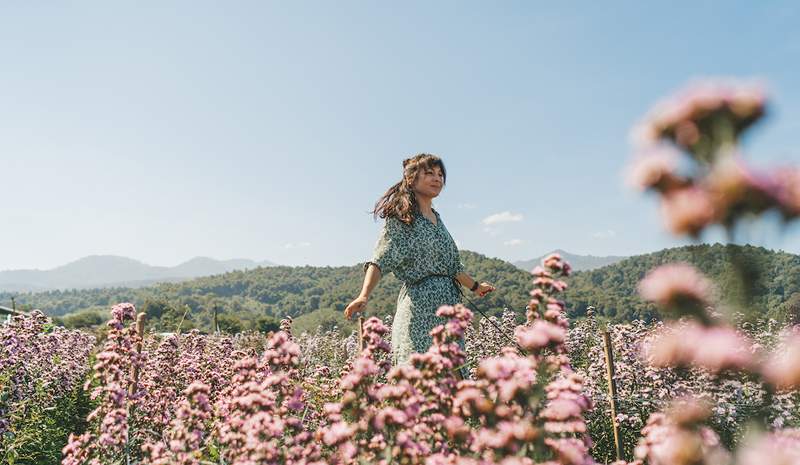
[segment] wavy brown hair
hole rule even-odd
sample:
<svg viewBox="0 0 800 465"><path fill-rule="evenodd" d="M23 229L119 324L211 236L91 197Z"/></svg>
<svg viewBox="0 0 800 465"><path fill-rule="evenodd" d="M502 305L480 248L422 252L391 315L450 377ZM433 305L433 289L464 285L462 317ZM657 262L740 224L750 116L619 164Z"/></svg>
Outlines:
<svg viewBox="0 0 800 465"><path fill-rule="evenodd" d="M374 217L386 218L395 217L407 224L412 224L414 215L419 209L412 187L420 171L437 167L441 169L443 177L443 185L446 185L446 171L443 161L436 155L422 153L403 160L403 179L389 188L383 196L376 202L373 212Z"/></svg>

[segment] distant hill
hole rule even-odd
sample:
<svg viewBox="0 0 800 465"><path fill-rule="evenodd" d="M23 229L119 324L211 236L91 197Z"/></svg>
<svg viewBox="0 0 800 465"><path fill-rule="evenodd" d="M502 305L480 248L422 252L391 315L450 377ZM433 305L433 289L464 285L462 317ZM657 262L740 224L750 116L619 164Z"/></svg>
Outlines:
<svg viewBox="0 0 800 465"><path fill-rule="evenodd" d="M660 318L654 305L643 302L637 294L637 284L648 271L660 265L673 262L686 262L692 264L714 281L721 310L735 310L742 313L746 319L753 321L771 318L781 319L786 318L798 322L800 317L800 255L766 249L761 247L714 244L703 244L672 248L648 254L630 257L616 263L592 270L579 272L569 279L569 287L565 294L572 316L584 316L587 306L594 306L596 315L615 321L629 321L635 319L653 320ZM732 253L736 254L740 261L760 271L757 275L748 276L745 281L752 291L752 300L746 308L734 308L734 304L742 298L742 286L730 259Z"/></svg>
<svg viewBox="0 0 800 465"><path fill-rule="evenodd" d="M261 266L275 266L269 261L259 262L244 259L224 260L216 260L205 257L197 257L173 267L152 266L126 257L106 255L92 255L50 270L18 270L0 271L0 291L13 292L34 292L58 289L82 289L102 287L138 287L151 285L157 282L185 280L198 277L224 273L229 271L251 269Z"/></svg>
<svg viewBox="0 0 800 465"><path fill-rule="evenodd" d="M219 313L222 326L234 332L241 329L273 327L280 318L291 316L299 329L329 328L336 325L352 327L352 323L344 320L342 310L359 293L364 276L361 264L342 267L298 267L276 266L237 271L175 283L165 283L136 289L114 288L39 292L15 295L18 307L41 309L51 315L72 318L76 312L94 312L93 318L81 318L82 322L106 320L111 304L130 301L148 315L148 328L174 330L180 322L183 330L196 327L207 331L211 329L215 308ZM579 271L567 279L569 287L564 295L571 317L584 317L588 306L596 306L596 315L607 320L621 322L636 319L652 320L660 318L657 309L639 298L635 287L646 272L659 265L675 261L685 261L694 264L718 284L721 302L727 302L740 291L727 254L732 250L738 252L744 261L758 266L764 272L751 280L754 296L751 306L742 310L750 320L762 320L768 317L797 319L800 315L800 256L751 246L727 246L717 244L679 247L627 258L616 263L591 270ZM487 314L497 314L505 307L517 311L522 318L531 287L530 273L502 260L462 250L461 259L468 273L477 279L493 283L498 290L481 299L470 298ZM394 313L400 282L391 274L382 278L370 297L368 315L388 316ZM0 305L8 305L11 295L0 293Z"/></svg>
<svg viewBox="0 0 800 465"><path fill-rule="evenodd" d="M628 257L621 256L604 256L582 255L572 254L562 250L558 249L539 257L529 260L512 262L514 265L523 270L528 271L532 270L535 266L539 265L542 259L551 254L556 253L560 254L562 258L569 262L573 270L577 271L590 270L616 263Z"/></svg>
<svg viewBox="0 0 800 465"><path fill-rule="evenodd" d="M131 302L151 316L148 320L158 328L173 329L188 307L188 314L182 328L195 327L210 329L215 307L224 315L234 315L247 327L255 327L260 319L269 318L278 319L288 316L297 319L298 324L306 327L346 325L341 312L360 290L364 276L361 263L348 267L276 266L236 271L174 283L164 283L142 288L112 288L59 290L15 295L16 303L27 308L38 308L51 315L58 316L76 312L93 311L107 315L110 306L119 302ZM530 275L507 262L468 251L461 251L462 262L473 276L493 283L500 289L481 300L481 310L491 313L499 313L506 306L522 313L529 297ZM382 279L370 297L369 313L384 316L393 314L401 283L391 274ZM10 301L11 294L0 293L0 303Z"/></svg>

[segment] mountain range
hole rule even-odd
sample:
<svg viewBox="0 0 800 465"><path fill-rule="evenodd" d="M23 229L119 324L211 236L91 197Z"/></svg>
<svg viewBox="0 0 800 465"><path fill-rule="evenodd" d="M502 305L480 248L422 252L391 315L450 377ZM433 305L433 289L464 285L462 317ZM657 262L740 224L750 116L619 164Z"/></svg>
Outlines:
<svg viewBox="0 0 800 465"><path fill-rule="evenodd" d="M578 255L570 253L560 249L557 249L552 252L530 260L518 261L512 262L513 265L525 271L531 271L535 266L540 265L542 259L553 253L558 253L565 260L571 264L573 271L583 271L596 269L619 262L627 258L626 256L606 256Z"/></svg>
<svg viewBox="0 0 800 465"><path fill-rule="evenodd" d="M152 266L127 257L108 255L91 255L50 270L18 270L0 271L0 292L37 292L62 289L81 289L119 287L135 288L147 286L160 282L177 282L199 277L210 276L238 270L244 270L278 265L269 261L258 262L246 259L217 260L206 257L195 257L174 267ZM559 249L550 253L559 253L563 258L571 263L575 271L590 270L618 262L627 257L615 256L600 257L589 255L577 255ZM513 266L528 272L543 259L547 254L535 259L512 262Z"/></svg>
<svg viewBox="0 0 800 465"><path fill-rule="evenodd" d="M174 267L154 266L126 257L109 255L91 255L50 270L16 270L0 271L0 291L11 292L34 292L59 289L79 289L113 287L139 287L146 286L159 282L172 282L225 273L230 271L251 269L277 265L268 261L258 262L246 259L217 260L206 257L195 257Z"/></svg>
<svg viewBox="0 0 800 465"><path fill-rule="evenodd" d="M113 288L77 289L20 294L0 293L0 305L7 305L14 297L20 310L40 309L70 327L98 326L107 320L110 307L119 302L130 302L147 315L148 327L161 331L196 328L209 332L218 314L220 327L231 333L244 329L263 329L275 326L280 318L291 317L298 331L352 326L353 322L344 320L342 311L360 291L364 278L361 263L348 266L270 266L136 288ZM770 317L782 321L800 322L800 255L750 246L701 244L674 248L627 258L616 263L591 270L577 271L566 279L568 287L563 297L567 304L569 317L583 317L592 306L596 316L609 321L623 322L638 319L650 321L660 318L657 307L639 298L637 285L649 270L667 263L682 262L691 263L714 282L714 298L722 311L738 311L747 321L767 321ZM506 307L523 318L531 286L531 273L506 261L461 249L460 258L472 277L494 283L498 289L477 301L478 310L496 315ZM394 274L387 274L371 292L367 314L390 317L394 312L401 283ZM745 277L735 271L734 261L750 268ZM750 302L742 304L746 289Z"/></svg>

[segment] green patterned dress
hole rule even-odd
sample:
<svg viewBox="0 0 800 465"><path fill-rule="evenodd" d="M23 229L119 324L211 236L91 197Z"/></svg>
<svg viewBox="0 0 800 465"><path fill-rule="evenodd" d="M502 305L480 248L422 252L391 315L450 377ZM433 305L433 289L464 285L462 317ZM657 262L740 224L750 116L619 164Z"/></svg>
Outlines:
<svg viewBox="0 0 800 465"><path fill-rule="evenodd" d="M391 341L394 365L406 363L413 352L425 353L433 342L429 332L435 327L446 322L444 318L436 316L436 310L442 305L454 305L460 302L461 296L452 278L464 269L459 257L457 246L447 230L438 213L434 210L437 220L436 225L419 212L415 213L413 224L407 225L395 217L387 218L375 247L372 259L364 265L365 273L370 262L378 266L382 276L392 273L403 283L397 301L396 313L393 320Z"/></svg>

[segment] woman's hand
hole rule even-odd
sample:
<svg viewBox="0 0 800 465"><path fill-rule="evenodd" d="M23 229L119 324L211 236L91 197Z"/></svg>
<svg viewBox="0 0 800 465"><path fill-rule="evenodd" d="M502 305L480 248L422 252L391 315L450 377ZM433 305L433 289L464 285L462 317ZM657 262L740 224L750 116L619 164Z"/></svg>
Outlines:
<svg viewBox="0 0 800 465"><path fill-rule="evenodd" d="M481 282L478 286L474 292L475 296L482 297L488 293L493 291L497 289L496 288L490 284L485 282Z"/></svg>
<svg viewBox="0 0 800 465"><path fill-rule="evenodd" d="M363 312L365 311L368 300L367 296L359 296L354 300L345 308L344 313L345 318L349 320L355 313Z"/></svg>

